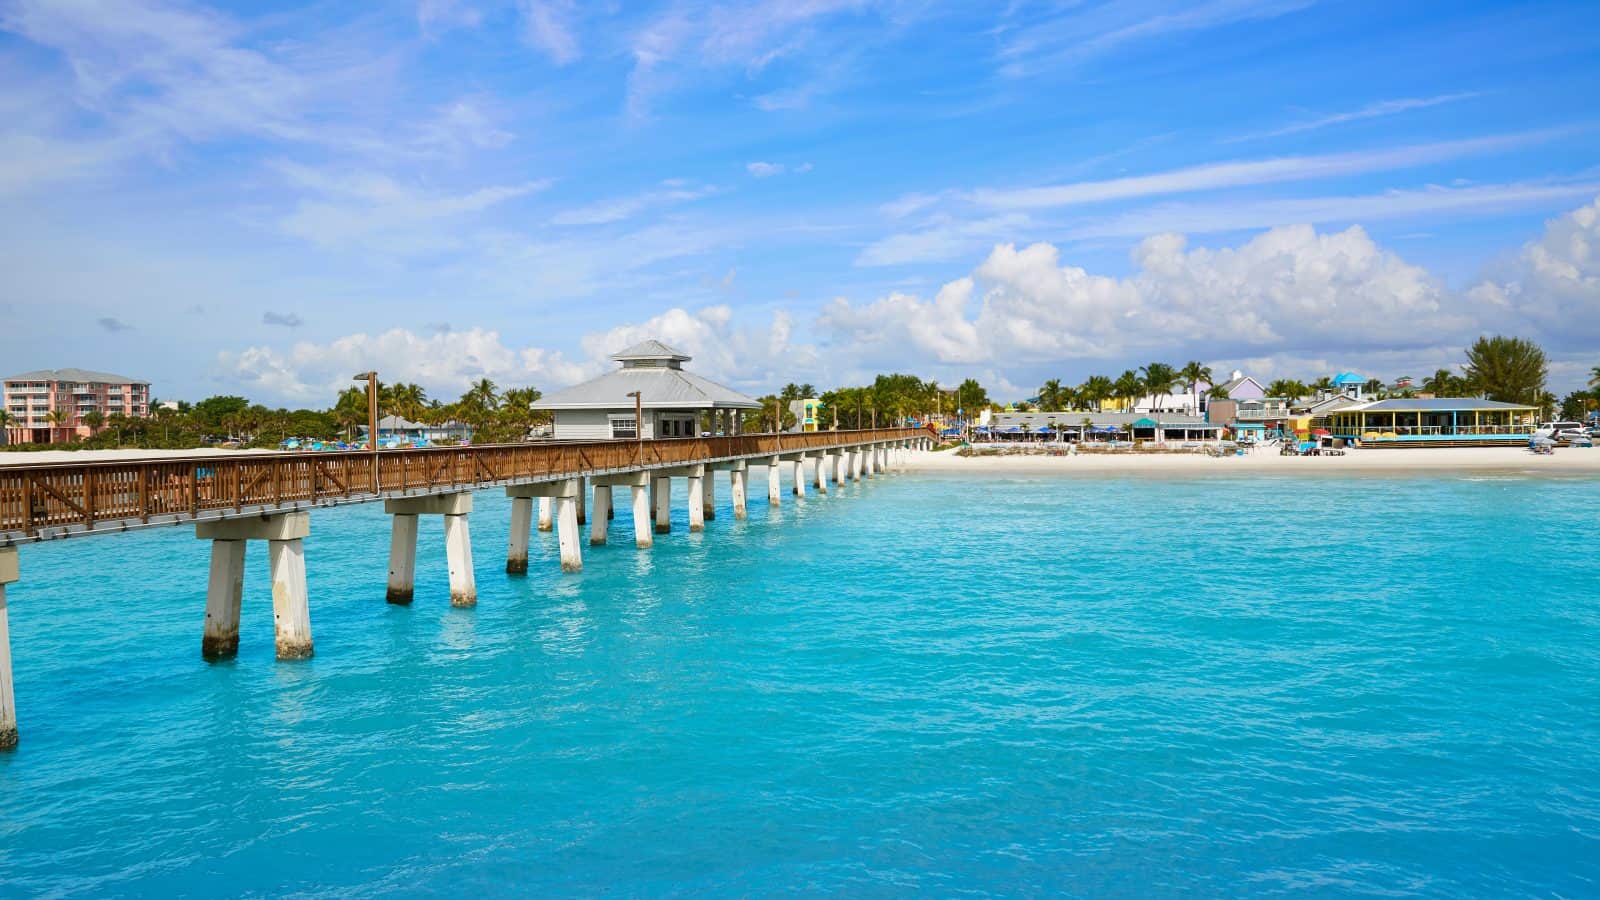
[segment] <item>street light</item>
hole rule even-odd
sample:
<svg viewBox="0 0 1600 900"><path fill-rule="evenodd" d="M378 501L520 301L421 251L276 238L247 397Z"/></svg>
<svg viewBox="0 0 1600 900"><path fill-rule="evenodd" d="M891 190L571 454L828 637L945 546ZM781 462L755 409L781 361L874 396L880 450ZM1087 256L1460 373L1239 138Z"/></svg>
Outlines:
<svg viewBox="0 0 1600 900"><path fill-rule="evenodd" d="M642 408L642 392L637 390L627 394L626 396L633 398L635 402L636 416L635 421L636 439L638 450L638 461L642 465L643 457L643 431Z"/></svg>
<svg viewBox="0 0 1600 900"><path fill-rule="evenodd" d="M355 382L367 381L369 416L369 445L372 455L371 488L374 495L379 494L378 436L378 409L377 374L375 370L351 376Z"/></svg>

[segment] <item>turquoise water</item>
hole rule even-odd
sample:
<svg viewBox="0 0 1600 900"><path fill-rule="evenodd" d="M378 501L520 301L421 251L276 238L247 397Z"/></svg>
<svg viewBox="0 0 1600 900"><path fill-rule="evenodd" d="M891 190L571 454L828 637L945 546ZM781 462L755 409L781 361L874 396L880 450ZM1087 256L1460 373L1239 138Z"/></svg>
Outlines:
<svg viewBox="0 0 1600 900"><path fill-rule="evenodd" d="M208 665L198 656L208 547L180 528L23 547L23 580L9 591L22 747L0 757L0 895L437 894L912 893L1261 894L1284 892L1475 895L1600 893L1600 481L1500 478L984 479L899 475L734 521L726 503L706 534L688 535L680 508L674 534L641 553L622 518L579 576L560 576L552 536L537 535L527 578L502 573L508 501L482 492L472 519L480 604L469 611L448 606L440 521L423 519L416 602L408 609L383 602L387 520L375 505L315 512L307 552L316 658L275 663L263 548L252 547L238 660Z"/></svg>

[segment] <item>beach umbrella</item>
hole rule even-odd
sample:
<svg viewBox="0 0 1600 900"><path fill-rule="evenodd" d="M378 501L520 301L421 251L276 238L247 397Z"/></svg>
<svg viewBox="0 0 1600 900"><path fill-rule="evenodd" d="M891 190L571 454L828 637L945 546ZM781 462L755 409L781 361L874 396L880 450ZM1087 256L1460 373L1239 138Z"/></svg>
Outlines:
<svg viewBox="0 0 1600 900"><path fill-rule="evenodd" d="M1326 429L1316 429L1311 433L1315 436L1331 436L1332 433Z"/></svg>

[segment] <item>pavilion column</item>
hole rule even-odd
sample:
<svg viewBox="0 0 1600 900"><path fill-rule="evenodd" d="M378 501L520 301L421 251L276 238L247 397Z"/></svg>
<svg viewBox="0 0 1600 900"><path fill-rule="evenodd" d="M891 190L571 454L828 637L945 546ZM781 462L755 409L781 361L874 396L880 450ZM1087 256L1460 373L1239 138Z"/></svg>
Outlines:
<svg viewBox="0 0 1600 900"><path fill-rule="evenodd" d="M242 601L246 540L213 540L208 583L206 609L202 643L202 657L208 659L218 659L236 656L238 646L240 613Z"/></svg>
<svg viewBox="0 0 1600 900"><path fill-rule="evenodd" d="M553 498L547 496L538 498L538 530L542 532L549 532L553 530Z"/></svg>
<svg viewBox="0 0 1600 900"><path fill-rule="evenodd" d="M0 548L0 751L14 749L18 743L18 735L6 593L7 585L19 580L18 554L15 548Z"/></svg>
<svg viewBox="0 0 1600 900"><path fill-rule="evenodd" d="M735 464L735 468L730 471L730 488L735 520L747 519L746 483L747 467L743 462Z"/></svg>
<svg viewBox="0 0 1600 900"><path fill-rule="evenodd" d="M715 517L715 487L716 481L715 470L708 466L705 470L705 474L703 482L703 497L702 508L704 521L713 521Z"/></svg>
<svg viewBox="0 0 1600 900"><path fill-rule="evenodd" d="M802 499L806 496L805 454L801 454L796 456L793 462L793 493Z"/></svg>
<svg viewBox="0 0 1600 900"><path fill-rule="evenodd" d="M570 573L582 571L582 557L578 511L581 497L580 479L570 479L562 483L560 493L556 500L558 508L558 523L557 532L562 572Z"/></svg>
<svg viewBox="0 0 1600 900"><path fill-rule="evenodd" d="M670 477L656 477L654 481L655 487L655 532L659 534L666 534L671 532L670 507L671 483Z"/></svg>
<svg viewBox="0 0 1600 900"><path fill-rule="evenodd" d="M517 574L527 573L528 568L528 558L534 499L530 497L511 497L512 502L506 566L506 573ZM400 517L396 517L397 528Z"/></svg>
<svg viewBox="0 0 1600 900"><path fill-rule="evenodd" d="M689 531L694 532L704 531L705 513L705 494L704 485L706 478L703 467L696 467L687 477L687 502L689 518Z"/></svg>
<svg viewBox="0 0 1600 900"><path fill-rule="evenodd" d="M606 545L608 522L612 514L612 486L608 484L598 484L593 487L593 513L590 523L590 545L595 546Z"/></svg>

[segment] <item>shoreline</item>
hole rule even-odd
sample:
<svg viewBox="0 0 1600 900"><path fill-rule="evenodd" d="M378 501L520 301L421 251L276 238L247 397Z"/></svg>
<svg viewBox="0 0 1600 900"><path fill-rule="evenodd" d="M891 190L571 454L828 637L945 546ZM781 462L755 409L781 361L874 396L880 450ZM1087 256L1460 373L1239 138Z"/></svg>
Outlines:
<svg viewBox="0 0 1600 900"><path fill-rule="evenodd" d="M1360 475L1436 475L1490 474L1541 477L1600 477L1600 448L1560 448L1552 456L1536 456L1525 448L1498 447L1492 448L1427 448L1370 450L1351 449L1344 457L1282 457L1275 451L1249 451L1245 456L1211 457L1201 454L1165 453L1092 453L1056 456L1038 455L958 456L955 450L907 452L898 469L918 473L983 475L988 474L1082 476L1133 474L1198 478L1237 475L1259 475L1305 477Z"/></svg>

